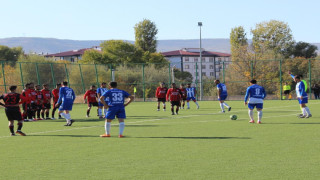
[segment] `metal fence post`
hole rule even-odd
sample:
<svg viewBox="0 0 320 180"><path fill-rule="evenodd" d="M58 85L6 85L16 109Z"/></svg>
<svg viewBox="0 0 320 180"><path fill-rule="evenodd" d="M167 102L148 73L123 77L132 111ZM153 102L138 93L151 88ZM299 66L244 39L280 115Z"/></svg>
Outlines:
<svg viewBox="0 0 320 180"><path fill-rule="evenodd" d="M312 88L311 82L312 78L310 77L312 76L311 69L311 59L308 59L309 74L309 93L310 99L312 99L312 95L311 86Z"/></svg>
<svg viewBox="0 0 320 180"><path fill-rule="evenodd" d="M145 103L146 98L145 97L145 76L144 72L145 74L144 69L144 64L142 64L142 73L143 87L143 99Z"/></svg>
<svg viewBox="0 0 320 180"><path fill-rule="evenodd" d="M5 74L4 67L4 63L5 62L1 61L2 65L2 73L3 77L4 89L5 93L7 93L6 85Z"/></svg>
<svg viewBox="0 0 320 180"><path fill-rule="evenodd" d="M79 68L81 80L83 90L83 94L85 91L85 87L83 77L82 71L81 64L79 64Z"/></svg>
<svg viewBox="0 0 320 180"><path fill-rule="evenodd" d="M98 73L96 64L94 64L95 68L96 78L96 82L98 88L99 86L99 84Z"/></svg>
<svg viewBox="0 0 320 180"><path fill-rule="evenodd" d="M253 61L251 59L250 63L251 61L251 79L253 79Z"/></svg>
<svg viewBox="0 0 320 180"><path fill-rule="evenodd" d="M280 59L279 62L279 74L280 78L279 76L280 82L280 89L279 87L280 91L280 100L282 100L282 84L283 86L282 77L282 59Z"/></svg>
<svg viewBox="0 0 320 180"><path fill-rule="evenodd" d="M40 78L39 74L38 63L34 64L36 65L36 67L37 81L38 85L40 85Z"/></svg>
<svg viewBox="0 0 320 180"><path fill-rule="evenodd" d="M50 65L51 69L52 81L53 79L52 83L53 81L53 88L55 88L55 79L54 75L53 64L51 63Z"/></svg>
<svg viewBox="0 0 320 180"><path fill-rule="evenodd" d="M112 66L113 65L109 64L110 74L111 72L110 76L111 74L110 79L111 82L112 80L113 74L112 70L113 72Z"/></svg>
<svg viewBox="0 0 320 180"><path fill-rule="evenodd" d="M24 87L23 74L21 64L21 62L19 62L20 74L22 86L22 90Z"/></svg>
<svg viewBox="0 0 320 180"><path fill-rule="evenodd" d="M71 86L69 79L69 76L67 66L68 65L64 64L65 66L65 70L67 79L69 86L70 88Z"/></svg>

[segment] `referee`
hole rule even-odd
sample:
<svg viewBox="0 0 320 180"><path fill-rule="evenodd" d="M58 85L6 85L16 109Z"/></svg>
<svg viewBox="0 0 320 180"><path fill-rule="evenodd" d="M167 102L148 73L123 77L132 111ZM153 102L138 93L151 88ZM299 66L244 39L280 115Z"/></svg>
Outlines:
<svg viewBox="0 0 320 180"><path fill-rule="evenodd" d="M286 81L284 87L283 85L284 94L283 99L287 99L286 98L290 100L291 100L292 97L290 93L291 91L291 86L287 84L287 83Z"/></svg>

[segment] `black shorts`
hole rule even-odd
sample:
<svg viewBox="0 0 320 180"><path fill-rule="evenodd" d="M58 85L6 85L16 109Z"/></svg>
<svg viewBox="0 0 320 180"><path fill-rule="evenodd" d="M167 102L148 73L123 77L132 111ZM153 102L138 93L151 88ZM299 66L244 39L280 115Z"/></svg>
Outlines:
<svg viewBox="0 0 320 180"><path fill-rule="evenodd" d="M49 103L44 103L42 107L42 109L51 109L51 104Z"/></svg>
<svg viewBox="0 0 320 180"><path fill-rule="evenodd" d="M5 109L5 111L8 121L11 121L16 120L20 121L22 120L21 111L20 113L20 108L18 107L14 108L9 108Z"/></svg>
<svg viewBox="0 0 320 180"><path fill-rule="evenodd" d="M290 94L290 90L285 90L284 92L285 96L286 94Z"/></svg>
<svg viewBox="0 0 320 180"><path fill-rule="evenodd" d="M33 110L37 110L37 105L35 103L31 103L30 105L30 109Z"/></svg>
<svg viewBox="0 0 320 180"><path fill-rule="evenodd" d="M43 109L43 105L36 105L35 108L36 106L36 110L40 110Z"/></svg>
<svg viewBox="0 0 320 180"><path fill-rule="evenodd" d="M97 106L98 106L98 102L88 102L88 107Z"/></svg>
<svg viewBox="0 0 320 180"><path fill-rule="evenodd" d="M186 101L186 97L184 97L183 96L182 101Z"/></svg>
<svg viewBox="0 0 320 180"><path fill-rule="evenodd" d="M166 102L166 98L158 98L158 102Z"/></svg>
<svg viewBox="0 0 320 180"><path fill-rule="evenodd" d="M171 101L171 106L180 106L180 101Z"/></svg>

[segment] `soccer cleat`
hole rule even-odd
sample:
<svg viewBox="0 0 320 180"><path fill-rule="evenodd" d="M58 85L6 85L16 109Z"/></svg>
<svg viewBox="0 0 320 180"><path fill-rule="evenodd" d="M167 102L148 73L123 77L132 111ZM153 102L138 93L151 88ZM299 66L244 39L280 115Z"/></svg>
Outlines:
<svg viewBox="0 0 320 180"><path fill-rule="evenodd" d="M178 112L176 112L176 115L178 115Z"/></svg>
<svg viewBox="0 0 320 180"><path fill-rule="evenodd" d="M16 131L16 133L22 136L26 136L26 134L21 131Z"/></svg>
<svg viewBox="0 0 320 180"><path fill-rule="evenodd" d="M172 111L172 115L175 115L174 111L173 113Z"/></svg>
<svg viewBox="0 0 320 180"><path fill-rule="evenodd" d="M254 123L255 121L254 120L250 120L249 123Z"/></svg>
<svg viewBox="0 0 320 180"><path fill-rule="evenodd" d="M160 109L157 109L157 111L160 111Z"/></svg>
<svg viewBox="0 0 320 180"><path fill-rule="evenodd" d="M166 109L163 109L163 111L166 111Z"/></svg>
<svg viewBox="0 0 320 180"><path fill-rule="evenodd" d="M257 121L257 124L261 124L262 122L261 121Z"/></svg>
<svg viewBox="0 0 320 180"><path fill-rule="evenodd" d="M44 118L47 120L50 120L50 118L48 117Z"/></svg>
<svg viewBox="0 0 320 180"><path fill-rule="evenodd" d="M68 123L63 126L70 126L70 124Z"/></svg>
<svg viewBox="0 0 320 180"><path fill-rule="evenodd" d="M100 135L100 137L111 137L111 135L109 134L104 134Z"/></svg>
<svg viewBox="0 0 320 180"><path fill-rule="evenodd" d="M10 133L10 136L16 136L16 134L14 133Z"/></svg>
<svg viewBox="0 0 320 180"><path fill-rule="evenodd" d="M118 137L121 138L123 138L126 137L120 134Z"/></svg>
<svg viewBox="0 0 320 180"><path fill-rule="evenodd" d="M303 114L297 114L297 117L303 116Z"/></svg>
<svg viewBox="0 0 320 180"><path fill-rule="evenodd" d="M199 107L201 106L197 106L197 109L201 108Z"/></svg>
<svg viewBox="0 0 320 180"><path fill-rule="evenodd" d="M57 118L52 117L51 120L55 120Z"/></svg>
<svg viewBox="0 0 320 180"><path fill-rule="evenodd" d="M187 109L190 109L190 107L187 107Z"/></svg>
<svg viewBox="0 0 320 180"><path fill-rule="evenodd" d="M300 118L306 118L308 116L306 116L302 114L301 114L297 117Z"/></svg>
<svg viewBox="0 0 320 180"><path fill-rule="evenodd" d="M225 111L221 111L221 113L225 113Z"/></svg>
<svg viewBox="0 0 320 180"><path fill-rule="evenodd" d="M70 127L75 121L71 119L69 125Z"/></svg>
<svg viewBox="0 0 320 180"><path fill-rule="evenodd" d="M85 116L88 118L91 116L87 115Z"/></svg>
<svg viewBox="0 0 320 180"><path fill-rule="evenodd" d="M231 107L230 108L229 106L228 111L231 111Z"/></svg>
<svg viewBox="0 0 320 180"><path fill-rule="evenodd" d="M103 117L101 116L99 116L99 119L103 119Z"/></svg>

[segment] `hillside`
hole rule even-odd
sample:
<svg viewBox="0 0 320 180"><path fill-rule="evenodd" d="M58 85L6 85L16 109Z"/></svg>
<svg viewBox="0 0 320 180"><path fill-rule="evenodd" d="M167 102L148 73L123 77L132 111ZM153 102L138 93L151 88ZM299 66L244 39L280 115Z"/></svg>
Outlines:
<svg viewBox="0 0 320 180"><path fill-rule="evenodd" d="M34 52L39 53L49 54L54 53L79 49L92 47L93 46L99 46L103 40L72 40L49 38L15 37L13 38L6 38L0 39L0 45L3 45L11 47L22 46L26 53ZM158 46L157 51L162 52L176 50L183 48L199 48L199 39L190 39L188 40L158 40ZM230 46L229 39L202 39L202 47L207 50L212 51L230 53ZM320 43L312 43L318 47L318 54L320 51ZM133 43L133 41L127 41Z"/></svg>

